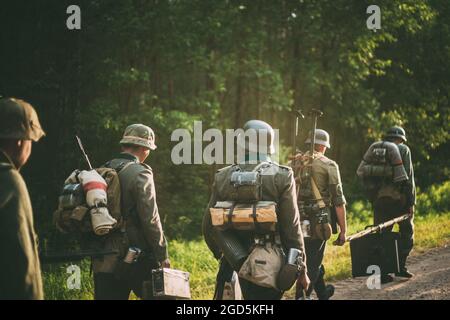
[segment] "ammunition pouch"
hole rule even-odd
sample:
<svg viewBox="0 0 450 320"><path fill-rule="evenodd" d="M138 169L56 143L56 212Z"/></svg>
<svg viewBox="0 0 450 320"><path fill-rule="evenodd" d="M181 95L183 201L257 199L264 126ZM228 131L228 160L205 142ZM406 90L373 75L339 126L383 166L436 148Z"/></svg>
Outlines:
<svg viewBox="0 0 450 320"><path fill-rule="evenodd" d="M333 232L331 222L332 224L331 210L329 206L322 208L321 209L317 203L306 204L303 202L299 202L298 206L301 217L310 220L311 227L312 238L324 240L324 241L328 240Z"/></svg>
<svg viewBox="0 0 450 320"><path fill-rule="evenodd" d="M319 208L311 218L312 230L313 238L317 238L325 241L330 239L332 233L331 220L331 213L329 207L325 207L323 208Z"/></svg>

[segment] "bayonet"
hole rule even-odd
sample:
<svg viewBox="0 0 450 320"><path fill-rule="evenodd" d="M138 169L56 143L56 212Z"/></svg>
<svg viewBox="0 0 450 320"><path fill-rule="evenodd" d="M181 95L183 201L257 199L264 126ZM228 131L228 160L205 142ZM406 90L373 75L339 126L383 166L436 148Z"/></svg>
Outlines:
<svg viewBox="0 0 450 320"><path fill-rule="evenodd" d="M80 138L76 135L75 136L76 140L80 150L84 158L87 163L90 170L94 169L93 168L91 164L88 156L84 149L83 145Z"/></svg>

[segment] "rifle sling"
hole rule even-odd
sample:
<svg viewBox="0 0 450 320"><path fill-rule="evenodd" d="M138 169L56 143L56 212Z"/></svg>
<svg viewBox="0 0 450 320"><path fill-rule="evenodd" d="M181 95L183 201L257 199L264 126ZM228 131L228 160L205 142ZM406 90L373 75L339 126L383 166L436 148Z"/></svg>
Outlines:
<svg viewBox="0 0 450 320"><path fill-rule="evenodd" d="M311 186L314 196L314 197L318 204L321 209L326 207L326 205L322 198L322 197L315 181L311 173Z"/></svg>

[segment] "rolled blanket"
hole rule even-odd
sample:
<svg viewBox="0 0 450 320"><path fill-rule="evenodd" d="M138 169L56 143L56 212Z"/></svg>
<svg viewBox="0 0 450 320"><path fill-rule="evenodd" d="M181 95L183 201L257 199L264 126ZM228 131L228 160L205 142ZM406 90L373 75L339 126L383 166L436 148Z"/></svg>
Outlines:
<svg viewBox="0 0 450 320"><path fill-rule="evenodd" d="M112 217L110 215L106 207L99 207L97 208L93 208L90 210L92 226L96 235L104 235L109 233L112 228L116 225L117 221Z"/></svg>
<svg viewBox="0 0 450 320"><path fill-rule="evenodd" d="M87 171L84 170L79 173L78 177L83 187L83 189L86 195L86 202L89 207L93 207L106 206L107 204L107 194L106 192L107 188L107 184L105 180L95 170Z"/></svg>
<svg viewBox="0 0 450 320"><path fill-rule="evenodd" d="M91 219L93 230L97 235L105 235L115 226L117 222L109 213L107 207L107 183L96 170L92 170L90 171L81 171L78 176L86 196L86 202L90 208Z"/></svg>

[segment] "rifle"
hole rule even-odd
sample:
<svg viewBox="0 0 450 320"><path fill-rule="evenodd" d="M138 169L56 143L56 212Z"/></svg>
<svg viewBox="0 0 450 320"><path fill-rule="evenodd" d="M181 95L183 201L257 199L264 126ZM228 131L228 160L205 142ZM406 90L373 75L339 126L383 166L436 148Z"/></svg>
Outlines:
<svg viewBox="0 0 450 320"><path fill-rule="evenodd" d="M317 109L311 109L309 112L309 114L313 120L313 123L311 133L310 142L311 140L310 151L311 158L312 160L314 156L315 144L315 132L317 128L317 119L323 115L323 112Z"/></svg>
<svg viewBox="0 0 450 320"><path fill-rule="evenodd" d="M108 255L118 254L118 251L112 250L102 250L98 251L92 250L85 251L73 252L68 253L50 252L40 253L40 260L42 264L49 264L67 262L80 261L87 257L96 258L102 257Z"/></svg>
<svg viewBox="0 0 450 320"><path fill-rule="evenodd" d="M87 163L90 170L94 169L93 168L91 164L88 156L84 149L83 145L80 139L76 134L75 136L76 140L79 148L84 158Z"/></svg>
<svg viewBox="0 0 450 320"><path fill-rule="evenodd" d="M374 233L380 232L384 229L396 223L409 219L412 215L408 213L399 217L392 219L380 224L373 226L366 227L366 229L356 233L346 238L346 241L349 241L363 237L369 234Z"/></svg>
<svg viewBox="0 0 450 320"><path fill-rule="evenodd" d="M299 118L300 116L303 120L305 117L301 110L299 109L294 112L295 114L295 129L293 143L293 155L294 157L297 153L297 139L299 127Z"/></svg>

